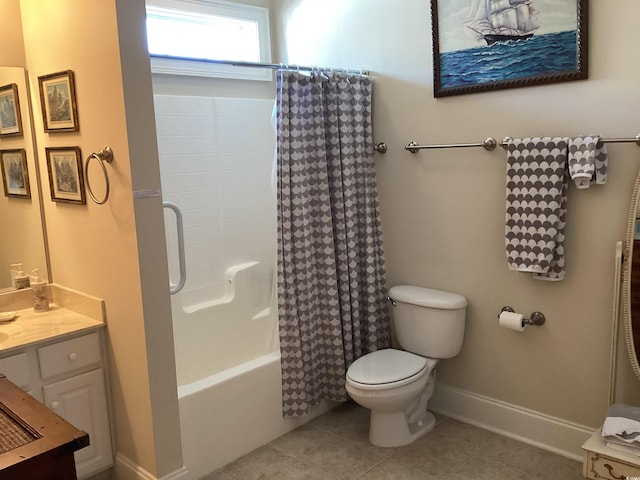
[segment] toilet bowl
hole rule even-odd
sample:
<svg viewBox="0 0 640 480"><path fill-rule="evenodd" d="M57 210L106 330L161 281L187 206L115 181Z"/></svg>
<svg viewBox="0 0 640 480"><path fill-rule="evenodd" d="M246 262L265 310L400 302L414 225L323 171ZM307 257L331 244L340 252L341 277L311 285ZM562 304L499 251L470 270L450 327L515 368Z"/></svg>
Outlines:
<svg viewBox="0 0 640 480"><path fill-rule="evenodd" d="M396 286L389 291L389 298L394 308L394 322L400 349L385 349L369 353L357 359L349 366L346 376L346 389L351 398L360 405L371 410L369 437L371 444L383 447L395 447L409 444L435 427L435 418L427 409L428 402L434 392L435 382L435 367L441 359L455 357L462 348L467 301L464 295L412 286Z"/></svg>
<svg viewBox="0 0 640 480"><path fill-rule="evenodd" d="M371 410L369 437L372 444L383 447L394 447L408 444L433 429L435 422L433 415L425 409L434 389L434 368L438 360L419 356L405 351L390 349L384 349L366 355L355 361L348 370L346 381L346 389L352 399L362 406Z"/></svg>

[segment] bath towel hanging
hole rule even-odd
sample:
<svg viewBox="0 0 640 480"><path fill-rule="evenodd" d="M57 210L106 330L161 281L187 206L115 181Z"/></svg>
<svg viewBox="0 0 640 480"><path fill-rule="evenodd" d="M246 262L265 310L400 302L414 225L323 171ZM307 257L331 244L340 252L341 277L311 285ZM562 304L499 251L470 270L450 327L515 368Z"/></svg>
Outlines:
<svg viewBox="0 0 640 480"><path fill-rule="evenodd" d="M505 240L508 265L511 270L533 273L535 279L556 281L563 279L565 274L564 253L564 234L567 199L568 175L566 175L568 143L568 138L535 137L535 138L512 139L508 146L506 194L506 215Z"/></svg>
<svg viewBox="0 0 640 480"><path fill-rule="evenodd" d="M594 135L588 136L579 136L570 139L568 147L568 167L571 178L573 179L578 189L587 189L590 185L597 184L605 184L607 179L608 158L606 146L601 140L600 136Z"/></svg>

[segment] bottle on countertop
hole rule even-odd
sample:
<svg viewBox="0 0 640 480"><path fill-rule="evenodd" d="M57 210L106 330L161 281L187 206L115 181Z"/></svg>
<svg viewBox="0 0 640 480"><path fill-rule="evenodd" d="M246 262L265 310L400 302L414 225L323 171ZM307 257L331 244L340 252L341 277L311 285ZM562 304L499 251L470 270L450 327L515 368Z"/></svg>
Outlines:
<svg viewBox="0 0 640 480"><path fill-rule="evenodd" d="M28 275L26 275L22 269L22 264L18 264L20 269L20 270L16 271L15 275L13 277L15 284L15 288L18 290L30 287L30 279Z"/></svg>
<svg viewBox="0 0 640 480"><path fill-rule="evenodd" d="M10 264L11 287L16 288L15 279L19 272L23 271L23 264L21 263L18 263L14 264Z"/></svg>
<svg viewBox="0 0 640 480"><path fill-rule="evenodd" d="M32 290L34 302L34 312L44 312L49 310L49 304L48 285L46 280L42 279L39 275L39 269L34 269L31 273L30 283Z"/></svg>

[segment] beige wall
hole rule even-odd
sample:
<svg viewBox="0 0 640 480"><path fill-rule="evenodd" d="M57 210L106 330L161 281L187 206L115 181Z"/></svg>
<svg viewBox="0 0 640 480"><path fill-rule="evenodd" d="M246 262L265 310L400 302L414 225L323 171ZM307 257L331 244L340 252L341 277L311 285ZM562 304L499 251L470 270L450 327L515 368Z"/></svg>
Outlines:
<svg viewBox="0 0 640 480"><path fill-rule="evenodd" d="M53 278L56 283L105 299L107 309L110 376L118 457L130 460L153 475L160 476L182 467L166 261L162 239L163 225L160 197L133 200L133 190L159 189L159 179L149 70L144 41L144 0L121 0L96 1L76 0L21 0L26 56L33 96L37 98L37 76L70 69L75 73L80 131L76 133L44 133L41 121L35 122L41 167L46 173L44 148L50 146L80 146L84 158L107 145L114 150L115 159L107 168L111 183L111 196L105 205L96 205L88 197L86 206L44 202ZM91 170L91 182L97 192L103 192L104 181L97 167ZM35 119L41 119L40 106L35 104Z"/></svg>
<svg viewBox="0 0 640 480"><path fill-rule="evenodd" d="M486 137L599 134L610 137L636 136L640 123L640 64L634 60L640 35L631 12L636 10L636 1L591 2L589 80L437 99L433 98L429 1L421 0L365 0L316 2L301 0L279 0L279 19L281 62L370 69L374 78L374 127L376 140L388 142L390 152L377 158L378 174L389 285L406 283L464 293L469 301L465 341L461 355L438 366L438 382L593 428L602 423L608 404L614 242L623 239L630 193L639 164L640 151L633 145L610 145L610 176L608 185L584 191L569 190L566 242L567 279L559 283L534 281L529 275L508 271L504 254L505 153L500 149L490 153L477 149L427 151L414 156L402 149L411 139L425 143L476 142ZM547 316L547 325L520 334L497 327L497 315L504 304L527 314L539 309ZM630 374L626 359L621 355L619 401L638 404L639 382Z"/></svg>
<svg viewBox="0 0 640 480"><path fill-rule="evenodd" d="M3 0L0 4L0 17L2 20L2 28L0 28L0 43L3 47L0 53L0 65L11 66L19 66L26 67L26 63L23 39L20 9L20 0Z"/></svg>

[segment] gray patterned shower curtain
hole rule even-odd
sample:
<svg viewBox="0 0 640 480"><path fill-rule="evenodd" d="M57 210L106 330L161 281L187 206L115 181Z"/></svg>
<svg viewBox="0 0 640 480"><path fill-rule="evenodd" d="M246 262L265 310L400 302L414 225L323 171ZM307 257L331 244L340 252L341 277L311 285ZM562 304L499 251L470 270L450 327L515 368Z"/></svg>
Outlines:
<svg viewBox="0 0 640 480"><path fill-rule="evenodd" d="M374 167L371 107L371 78L358 75L314 73L307 75L292 71L277 71L277 132L278 303L284 416L299 416L323 399L342 401L349 399L344 385L346 369L356 359L369 352L390 346L390 336L380 216Z"/></svg>

